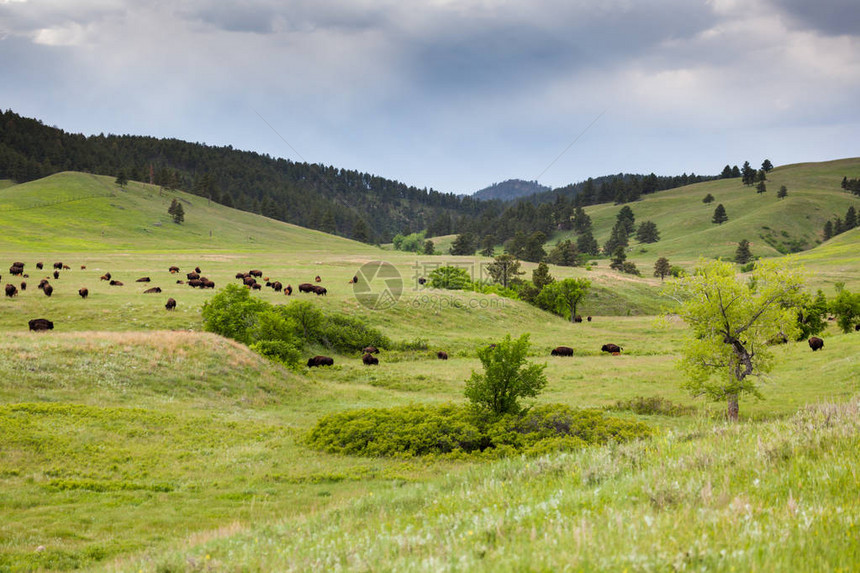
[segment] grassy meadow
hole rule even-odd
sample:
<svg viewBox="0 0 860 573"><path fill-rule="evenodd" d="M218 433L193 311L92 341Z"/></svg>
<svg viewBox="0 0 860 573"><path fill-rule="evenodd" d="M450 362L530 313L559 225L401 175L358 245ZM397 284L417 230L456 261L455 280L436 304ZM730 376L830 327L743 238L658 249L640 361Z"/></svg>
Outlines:
<svg viewBox="0 0 860 573"><path fill-rule="evenodd" d="M732 255L727 239L768 226L814 245L823 222L858 201L838 188L842 175L860 176L860 160L779 167L771 173L765 198L734 180L712 182L657 194L633 205L637 220L655 220L664 239L633 257L646 276L618 275L602 260L592 270L551 267L554 277L589 277L594 288L580 311L595 320L576 325L519 302L495 296L419 288L416 280L440 263L457 262L480 274L481 257L420 256L386 250L206 203L200 198L133 182L122 191L108 178L69 172L21 185L0 185L0 248L8 264L21 260L29 277L12 277L0 266L3 284L27 281L27 288L0 305L0 572L80 569L98 571L467 571L692 571L852 571L860 567L860 432L860 334L826 330L824 351L812 353L804 341L777 347L775 368L762 382L763 400L741 398L741 424L726 425L722 408L682 392L676 362L686 328L677 318L656 316L673 306L649 271L658 255L688 267L700 256ZM644 421L658 430L655 439L544 456L485 462L444 458L363 458L319 453L304 446L304 436L321 416L356 408L463 402L464 381L480 366L475 349L500 337L531 332L531 359L547 363L548 386L536 401L599 409L638 397L661 397L688 408L682 416L614 411L613 415ZM379 367L365 367L357 355L334 354L335 366L291 373L239 344L202 330L201 305L218 291L192 289L176 282L197 265L220 288L251 267L294 287L319 275L329 295L254 293L274 305L298 298L367 320L402 348L382 351ZM809 286L833 295L836 281L860 289L859 229L797 255L810 272ZM375 259L392 263L403 277L403 295L393 307L374 311L358 303L350 278ZM588 208L603 242L619 206ZM35 287L59 260L66 264L49 299ZM731 220L715 231L708 227L715 203L724 202ZM176 226L166 213L172 197L183 201L186 223ZM47 333L27 332L27 320L48 317L56 327ZM599 352L606 341L625 347L620 357ZM559 344L575 348L570 359L548 355ZM754 254L777 255L750 236ZM125 284L116 287L98 279L106 271ZM692 222L692 208L707 214L707 224ZM779 184L789 187L789 198L776 202ZM710 190L717 200L708 208L700 200ZM168 296L179 303L172 313L163 308ZM439 362L434 351L446 350L451 359ZM161 294L142 294L153 285L164 289ZM91 292L85 301L76 292L83 286Z"/></svg>

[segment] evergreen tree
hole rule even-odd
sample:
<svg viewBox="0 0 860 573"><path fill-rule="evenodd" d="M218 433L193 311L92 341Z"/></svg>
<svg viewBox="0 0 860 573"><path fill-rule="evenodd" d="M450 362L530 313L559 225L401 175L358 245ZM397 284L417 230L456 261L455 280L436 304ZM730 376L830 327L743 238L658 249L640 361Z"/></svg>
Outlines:
<svg viewBox="0 0 860 573"><path fill-rule="evenodd" d="M725 209L722 204L718 204L716 208L712 219L712 223L721 224L729 220Z"/></svg>
<svg viewBox="0 0 860 573"><path fill-rule="evenodd" d="M703 203L708 204L712 203L715 199L711 193L708 193L703 199Z"/></svg>
<svg viewBox="0 0 860 573"><path fill-rule="evenodd" d="M639 226L637 230L636 239L642 243L654 243L660 240L659 232L655 223L651 221L644 221Z"/></svg>
<svg viewBox="0 0 860 573"><path fill-rule="evenodd" d="M509 254L503 254L494 258L494 261L486 266L487 271L495 282L501 285L507 289L518 276L524 274L520 269L522 263L513 256Z"/></svg>
<svg viewBox="0 0 860 573"><path fill-rule="evenodd" d="M777 194L778 199L782 199L786 197L788 193L787 187L784 185L782 185L779 190Z"/></svg>
<svg viewBox="0 0 860 573"><path fill-rule="evenodd" d="M724 168L720 176L720 178L724 179L733 177L732 176L732 171L731 167L727 164Z"/></svg>
<svg viewBox="0 0 860 573"><path fill-rule="evenodd" d="M661 278L661 282L666 275L670 274L671 270L671 266L667 258L663 257L659 257L655 264L654 271L654 276Z"/></svg>
<svg viewBox="0 0 860 573"><path fill-rule="evenodd" d="M353 234L352 238L357 241L365 243L372 243L371 235L368 227L363 218L359 218L356 222L353 228Z"/></svg>
<svg viewBox="0 0 860 573"><path fill-rule="evenodd" d="M841 218L837 217L836 218L833 224L833 235L835 236L840 234L844 232L845 230L844 224Z"/></svg>
<svg viewBox="0 0 860 573"><path fill-rule="evenodd" d="M119 171L116 177L115 184L121 188L125 188L128 183L128 177L126 172L124 169Z"/></svg>
<svg viewBox="0 0 860 573"><path fill-rule="evenodd" d="M611 232L610 237L604 246L604 254L611 255L619 246L623 248L627 247L629 243L627 232L623 222L617 221Z"/></svg>
<svg viewBox="0 0 860 573"><path fill-rule="evenodd" d="M856 211L854 206L852 205L847 210L844 222L844 228L846 231L856 228L858 223Z"/></svg>
<svg viewBox="0 0 860 573"><path fill-rule="evenodd" d="M592 222L590 217L581 206L577 206L574 211L573 218L573 230L577 233L584 233L592 230Z"/></svg>
<svg viewBox="0 0 860 573"><path fill-rule="evenodd" d="M590 229L589 229L578 236L576 245L579 252L587 255L596 256L599 254L599 247L597 242L594 238Z"/></svg>
<svg viewBox="0 0 860 573"><path fill-rule="evenodd" d="M737 165L734 165L732 169L732 178L736 178L741 177L741 172Z"/></svg>
<svg viewBox="0 0 860 573"><path fill-rule="evenodd" d="M482 239L480 254L486 257L491 257L494 255L496 239L491 235L487 235Z"/></svg>
<svg viewBox="0 0 860 573"><path fill-rule="evenodd" d="M764 181L759 181L757 185L756 186L756 190L758 194L762 194L766 192L767 190L766 185Z"/></svg>
<svg viewBox="0 0 860 573"><path fill-rule="evenodd" d="M612 253L612 256L610 264L610 268L617 270L623 270L626 259L626 255L624 247L619 245L615 249Z"/></svg>
<svg viewBox="0 0 860 573"><path fill-rule="evenodd" d="M767 180L766 173L764 170L760 170L756 172L756 182L762 182Z"/></svg>
<svg viewBox="0 0 860 573"><path fill-rule="evenodd" d="M739 243L735 253L735 262L739 264L745 264L749 262L754 258L750 250L750 244L748 240L744 239Z"/></svg>
<svg viewBox="0 0 860 573"><path fill-rule="evenodd" d="M842 189L847 190L848 188L848 181L847 176L844 176L842 180L841 185Z"/></svg>
<svg viewBox="0 0 860 573"><path fill-rule="evenodd" d="M532 278L532 282L539 291L556 280L550 275L548 265L542 261L534 271L533 269Z"/></svg>
<svg viewBox="0 0 860 573"><path fill-rule="evenodd" d="M742 175L742 183L745 185L750 186L755 183L755 178L756 172L750 165L749 161L745 161L745 162L741 171Z"/></svg>
<svg viewBox="0 0 860 573"><path fill-rule="evenodd" d="M561 266L577 266L579 263L579 250L576 244L569 240L564 240L557 244L547 257L548 262Z"/></svg>
<svg viewBox="0 0 860 573"><path fill-rule="evenodd" d="M628 206L623 206L617 215L617 223L622 223L628 236L633 234L635 230L635 217L632 209Z"/></svg>
<svg viewBox="0 0 860 573"><path fill-rule="evenodd" d="M826 241L832 238L834 234L833 233L833 223L829 220L824 224L823 233L823 240Z"/></svg>
<svg viewBox="0 0 860 573"><path fill-rule="evenodd" d="M167 212L172 216L174 223L179 224L184 223L184 209L181 203L174 198Z"/></svg>
<svg viewBox="0 0 860 573"><path fill-rule="evenodd" d="M449 250L451 255L473 255L475 251L474 238L472 234L467 232L468 233L463 233L457 236Z"/></svg>
<svg viewBox="0 0 860 573"><path fill-rule="evenodd" d="M431 255L435 254L435 247L434 243L431 239L427 239L424 243L423 248L423 254L427 255Z"/></svg>
<svg viewBox="0 0 860 573"><path fill-rule="evenodd" d="M773 169L773 165L769 159L765 159L762 164L762 170L766 173Z"/></svg>
<svg viewBox="0 0 860 573"><path fill-rule="evenodd" d="M547 256L543 246L546 241L546 236L542 231L537 231L529 235L522 258L525 261L537 262L541 261Z"/></svg>

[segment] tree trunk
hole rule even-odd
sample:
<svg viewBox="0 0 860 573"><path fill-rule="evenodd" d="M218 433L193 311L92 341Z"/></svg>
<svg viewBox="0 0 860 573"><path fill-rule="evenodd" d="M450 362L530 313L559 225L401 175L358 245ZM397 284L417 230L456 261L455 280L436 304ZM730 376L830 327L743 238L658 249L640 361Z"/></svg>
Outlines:
<svg viewBox="0 0 860 573"><path fill-rule="evenodd" d="M728 394L727 416L730 422L738 422L739 412L738 394Z"/></svg>

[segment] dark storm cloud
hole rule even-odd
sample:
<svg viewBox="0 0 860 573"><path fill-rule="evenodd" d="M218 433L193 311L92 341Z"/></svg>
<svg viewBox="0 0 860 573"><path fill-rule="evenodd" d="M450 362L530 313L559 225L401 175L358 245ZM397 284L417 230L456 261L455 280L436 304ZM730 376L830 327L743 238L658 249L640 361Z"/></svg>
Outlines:
<svg viewBox="0 0 860 573"><path fill-rule="evenodd" d="M856 36L860 35L860 3L856 0L771 0L774 6L784 12L796 25L806 28L810 28L827 35L849 35Z"/></svg>

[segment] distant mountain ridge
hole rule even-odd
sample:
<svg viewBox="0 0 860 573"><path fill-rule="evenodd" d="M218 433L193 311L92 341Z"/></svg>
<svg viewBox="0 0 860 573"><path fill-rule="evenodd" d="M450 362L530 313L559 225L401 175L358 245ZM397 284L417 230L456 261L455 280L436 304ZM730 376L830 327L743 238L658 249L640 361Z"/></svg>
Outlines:
<svg viewBox="0 0 860 573"><path fill-rule="evenodd" d="M483 201L494 200L509 201L539 193L550 191L550 187L539 184L537 181L527 181L519 179L510 179L502 182L495 183L485 188L475 192L472 196Z"/></svg>

